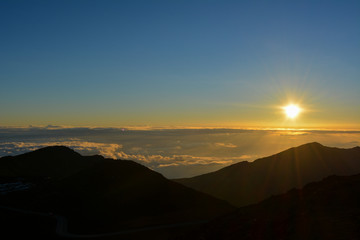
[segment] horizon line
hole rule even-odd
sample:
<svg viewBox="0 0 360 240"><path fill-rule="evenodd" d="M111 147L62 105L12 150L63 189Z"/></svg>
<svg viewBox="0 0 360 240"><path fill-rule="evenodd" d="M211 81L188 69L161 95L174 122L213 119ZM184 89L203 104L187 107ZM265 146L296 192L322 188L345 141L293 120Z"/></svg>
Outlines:
<svg viewBox="0 0 360 240"><path fill-rule="evenodd" d="M100 130L109 130L132 131L136 131L175 130L232 130L265 131L323 131L346 132L360 132L360 128L332 128L310 127L241 127L219 126L206 126L202 127L196 126L153 126L145 125L121 126L86 126L64 125L39 125L17 126L1 126L0 124L0 129L20 129L24 130L28 129L51 130L66 130L77 129Z"/></svg>

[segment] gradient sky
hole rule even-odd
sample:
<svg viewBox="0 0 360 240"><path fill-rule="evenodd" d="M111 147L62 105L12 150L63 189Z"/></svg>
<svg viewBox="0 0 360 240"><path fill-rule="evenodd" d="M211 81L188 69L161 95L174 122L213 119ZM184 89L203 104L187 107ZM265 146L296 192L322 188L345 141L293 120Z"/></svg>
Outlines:
<svg viewBox="0 0 360 240"><path fill-rule="evenodd" d="M284 127L347 128L360 128L360 1L354 1L173 1L93 1L89 0L33 1L1 0L0 8L0 126L56 125L79 126L152 126ZM298 103L304 110L297 120L287 120L280 108L290 102Z"/></svg>

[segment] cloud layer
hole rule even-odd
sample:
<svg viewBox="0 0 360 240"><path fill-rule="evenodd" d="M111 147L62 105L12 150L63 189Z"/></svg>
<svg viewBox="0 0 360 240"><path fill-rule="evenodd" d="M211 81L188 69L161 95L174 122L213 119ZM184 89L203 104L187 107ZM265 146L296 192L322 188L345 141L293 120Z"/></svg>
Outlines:
<svg viewBox="0 0 360 240"><path fill-rule="evenodd" d="M122 144L108 143L98 143L71 139L71 140L40 142L6 142L0 143L0 156L15 155L31 151L48 146L57 146L59 145L66 146L84 155L88 155L99 154L107 158L120 159L133 160L154 169L173 166L202 165L216 164L221 165L229 165L241 161L247 160L252 157L248 155L244 155L236 157L206 157L187 155L173 155L167 156L159 154L154 155L134 154L125 153L122 149L123 148ZM134 148L131 150L139 150L143 148ZM223 143L219 145L223 147Z"/></svg>
<svg viewBox="0 0 360 240"><path fill-rule="evenodd" d="M161 173L170 178L188 177L214 171L226 166L243 161L252 161L258 158L274 154L283 150L309 142L316 141L328 146L349 148L360 145L360 132L352 131L294 131L223 129L186 129L182 130L176 129L169 130L131 131L120 129L89 129L85 128L67 129L56 128L52 126L51 129L43 128L18 129L0 128L0 156L15 155L34 150L47 146L60 145L67 146L84 155L100 154L108 158L133 160Z"/></svg>

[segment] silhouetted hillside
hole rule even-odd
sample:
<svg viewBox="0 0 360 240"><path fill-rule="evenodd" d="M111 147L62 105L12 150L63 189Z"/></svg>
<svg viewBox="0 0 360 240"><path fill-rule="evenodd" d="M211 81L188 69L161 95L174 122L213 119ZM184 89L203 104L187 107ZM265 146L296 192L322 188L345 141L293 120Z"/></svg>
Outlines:
<svg viewBox="0 0 360 240"><path fill-rule="evenodd" d="M163 225L211 219L235 209L225 202L166 179L160 174L132 161L105 159L100 156L84 157L65 147L50 147L14 157L0 158L0 165L7 166L7 170L11 170L11 175L6 172L2 177L9 180L16 176L15 181L21 177L21 181L12 183L15 187L30 184L29 189L5 193L1 198L0 205L12 206L19 208L65 216L68 222L70 232L89 233L95 232L118 231L124 229L155 225Z"/></svg>
<svg viewBox="0 0 360 240"><path fill-rule="evenodd" d="M274 194L278 194L283 193L295 187L299 188L310 182L318 181L325 177L332 175L350 175L360 173L360 148L344 149L325 147L318 143L310 143L294 148L292 148L272 156L259 159L253 162L242 162L226 167L215 172L198 176L192 178L180 179L174 180L180 183L192 188L209 194L218 198L223 199L234 205L239 207L258 202Z"/></svg>
<svg viewBox="0 0 360 240"><path fill-rule="evenodd" d="M184 239L189 240L193 239L214 240L220 239L224 240L247 239L255 240L278 239L292 239L296 240L309 239L360 239L360 210L359 206L360 198L360 175L352 176L332 176L327 178L320 182L307 184L302 190L292 190L284 194L272 197L258 204L241 208L233 213L215 220L199 228L195 231L177 238L177 240Z"/></svg>
<svg viewBox="0 0 360 240"><path fill-rule="evenodd" d="M0 158L0 177L37 177L60 178L68 176L77 172L87 167L92 165L96 162L103 160L103 156L98 156L84 157L69 148L62 146L54 146L50 147L47 147L23 154L16 156L9 156Z"/></svg>

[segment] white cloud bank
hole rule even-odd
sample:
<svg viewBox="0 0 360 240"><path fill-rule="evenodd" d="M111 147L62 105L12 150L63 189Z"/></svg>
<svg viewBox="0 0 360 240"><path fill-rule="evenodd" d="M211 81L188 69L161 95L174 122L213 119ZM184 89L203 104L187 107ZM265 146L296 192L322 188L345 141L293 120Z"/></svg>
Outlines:
<svg viewBox="0 0 360 240"><path fill-rule="evenodd" d="M91 154L98 154L111 158L117 155L113 155L123 147L121 144L107 143L98 143L94 142L82 141L74 139L59 141L35 142L22 142L24 141L16 142L8 142L0 143L0 156L11 155L15 155L35 150L41 148L49 146L66 146L82 154L88 155Z"/></svg>
<svg viewBox="0 0 360 240"><path fill-rule="evenodd" d="M272 155L289 148L316 141L327 146L348 148L360 145L360 131L302 131L251 130L209 129L165 130L141 131L136 131L113 129L58 129L51 125L52 130L35 128L29 129L18 129L0 128L0 156L15 155L34 150L47 146L60 145L68 146L83 155L90 155L99 154L108 158L133 160L161 173L170 178L194 176L216 170L229 165L243 161L252 161L257 158Z"/></svg>
<svg viewBox="0 0 360 240"><path fill-rule="evenodd" d="M99 154L107 158L120 159L133 160L152 168L158 168L174 166L201 165L217 164L220 165L229 165L240 161L249 160L255 156L243 155L236 157L219 157L197 156L187 155L183 154L166 156L159 154L154 155L134 154L125 153L122 148L123 148L122 144L106 143L99 143L86 141L74 140L39 142L8 142L0 143L0 156L11 155L16 155L48 146L57 146L59 145L66 146L84 155ZM227 147L229 146L224 146L221 144L222 147ZM230 147L234 147L231 144Z"/></svg>

